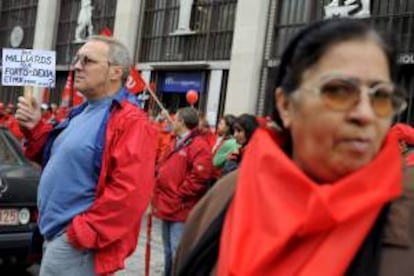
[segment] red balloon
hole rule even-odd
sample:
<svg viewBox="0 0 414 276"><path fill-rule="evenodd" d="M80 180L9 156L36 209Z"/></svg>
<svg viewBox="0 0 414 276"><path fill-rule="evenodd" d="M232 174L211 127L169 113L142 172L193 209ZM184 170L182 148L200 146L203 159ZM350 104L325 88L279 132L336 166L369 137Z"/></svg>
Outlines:
<svg viewBox="0 0 414 276"><path fill-rule="evenodd" d="M198 95L197 91L196 91L192 89L190 91L189 89L187 93L186 94L186 98L187 102L191 105L194 105L198 100Z"/></svg>

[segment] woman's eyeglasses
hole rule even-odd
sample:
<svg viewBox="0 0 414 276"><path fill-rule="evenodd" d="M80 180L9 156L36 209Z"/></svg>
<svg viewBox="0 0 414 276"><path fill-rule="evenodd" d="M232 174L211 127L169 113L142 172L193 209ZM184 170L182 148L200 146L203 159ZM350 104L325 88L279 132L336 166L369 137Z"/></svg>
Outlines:
<svg viewBox="0 0 414 276"><path fill-rule="evenodd" d="M360 100L362 89L361 81L357 79L340 76L329 76L331 77L324 78L314 90L317 91L328 108L338 111L347 111L354 107ZM387 117L391 117L404 111L407 106L405 91L401 88L392 83L386 82L380 82L368 87L367 91L370 99L371 105L376 115L383 118Z"/></svg>

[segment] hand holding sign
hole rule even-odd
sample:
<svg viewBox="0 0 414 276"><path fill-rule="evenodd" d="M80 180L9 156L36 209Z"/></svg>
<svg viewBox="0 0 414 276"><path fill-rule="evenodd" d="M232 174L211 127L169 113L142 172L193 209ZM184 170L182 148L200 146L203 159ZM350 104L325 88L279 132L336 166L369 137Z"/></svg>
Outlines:
<svg viewBox="0 0 414 276"><path fill-rule="evenodd" d="M34 96L30 98L30 102L27 98L23 97L19 97L18 102L16 114L16 118L19 124L23 127L30 130L34 128L39 122L41 119L41 113L40 106Z"/></svg>
<svg viewBox="0 0 414 276"><path fill-rule="evenodd" d="M24 87L24 97L28 103L30 108L32 108L33 91L32 87Z"/></svg>

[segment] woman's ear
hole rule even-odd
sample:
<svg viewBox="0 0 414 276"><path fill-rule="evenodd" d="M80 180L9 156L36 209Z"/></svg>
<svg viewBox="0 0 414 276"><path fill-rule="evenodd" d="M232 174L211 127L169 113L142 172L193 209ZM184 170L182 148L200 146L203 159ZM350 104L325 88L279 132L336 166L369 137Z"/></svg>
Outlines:
<svg viewBox="0 0 414 276"><path fill-rule="evenodd" d="M291 104L290 99L280 86L275 91L275 97L276 101L275 104L278 112L282 121L283 125L284 128L289 129L291 125L292 117L290 106Z"/></svg>

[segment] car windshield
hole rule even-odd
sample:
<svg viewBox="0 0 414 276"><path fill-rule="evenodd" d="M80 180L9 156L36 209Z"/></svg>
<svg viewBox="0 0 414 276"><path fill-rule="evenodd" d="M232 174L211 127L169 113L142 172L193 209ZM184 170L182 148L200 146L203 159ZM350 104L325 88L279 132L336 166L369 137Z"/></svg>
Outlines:
<svg viewBox="0 0 414 276"><path fill-rule="evenodd" d="M3 131L0 131L0 165L18 165L23 163L23 159L19 155L15 147L13 146L11 138Z"/></svg>

